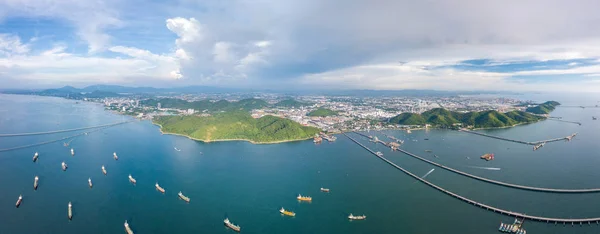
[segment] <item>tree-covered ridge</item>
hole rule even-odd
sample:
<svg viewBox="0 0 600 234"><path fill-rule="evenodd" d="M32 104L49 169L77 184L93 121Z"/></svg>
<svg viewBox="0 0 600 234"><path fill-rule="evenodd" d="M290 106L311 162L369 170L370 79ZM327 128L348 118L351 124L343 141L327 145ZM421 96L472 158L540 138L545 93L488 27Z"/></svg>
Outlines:
<svg viewBox="0 0 600 234"><path fill-rule="evenodd" d="M230 102L225 100L221 100L214 102L207 100L196 101L190 102L184 100L173 98L162 98L160 99L149 99L141 101L141 105L152 106L157 106L158 103L160 103L162 108L189 109L194 109L200 111L206 110L211 111L232 111L243 110L248 111L254 109L259 109L270 105L266 101L259 99L252 98L246 99L241 100L236 102Z"/></svg>
<svg viewBox="0 0 600 234"><path fill-rule="evenodd" d="M477 128L504 127L511 126L519 124L535 122L545 118L520 111L512 111L503 113L493 110L477 112L471 112L463 113L450 111L440 108L436 108L419 114L411 113L403 113L390 119L390 123L405 125L419 125L430 124L436 126L448 127L458 123L465 125L471 125Z"/></svg>
<svg viewBox="0 0 600 234"><path fill-rule="evenodd" d="M278 107L289 107L298 108L304 106L309 106L312 104L296 101L298 100L292 99L287 99L278 102L273 106Z"/></svg>
<svg viewBox="0 0 600 234"><path fill-rule="evenodd" d="M323 108L319 108L315 110L308 113L307 116L323 117L330 116L334 116L338 114L337 112L329 109Z"/></svg>
<svg viewBox="0 0 600 234"><path fill-rule="evenodd" d="M236 111L219 113L207 117L193 116L162 116L156 117L153 121L161 126L163 132L179 134L191 137L203 141L234 140L247 140L258 143L264 143L286 141L307 139L317 134L320 130L316 128L312 127L303 126L298 123L291 120L268 115L257 119L252 118L247 112Z"/></svg>
<svg viewBox="0 0 600 234"><path fill-rule="evenodd" d="M553 111L556 107L556 106L560 105L560 103L555 101L548 101L534 107L528 107L526 110L526 112L528 112L536 114L548 114Z"/></svg>

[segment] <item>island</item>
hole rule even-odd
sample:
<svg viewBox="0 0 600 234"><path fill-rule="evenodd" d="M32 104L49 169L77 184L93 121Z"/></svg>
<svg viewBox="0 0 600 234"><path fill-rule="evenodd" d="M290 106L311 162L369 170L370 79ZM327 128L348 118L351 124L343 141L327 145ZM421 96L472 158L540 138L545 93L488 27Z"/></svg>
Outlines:
<svg viewBox="0 0 600 234"><path fill-rule="evenodd" d="M252 143L276 143L309 139L313 137L321 131L318 128L305 126L291 120L268 115L256 119L251 117L250 113L243 111L231 111L202 116L193 115L183 116L156 116L152 121L161 127L161 131L166 134L173 134L185 136L195 140L206 142L239 140L248 141Z"/></svg>
<svg viewBox="0 0 600 234"><path fill-rule="evenodd" d="M434 108L421 114L411 113L403 113L392 118L388 121L391 123L403 125L424 125L429 124L435 127L442 127L451 128L459 125L466 126L473 126L473 128L492 128L509 127L527 123L531 123L546 119L545 117L532 114L516 110L504 113L499 112L495 110L467 112L465 113L451 111L441 108Z"/></svg>
<svg viewBox="0 0 600 234"><path fill-rule="evenodd" d="M338 112L325 108L319 108L315 110L308 113L307 112L307 116L319 117L323 117L332 116L338 115Z"/></svg>
<svg viewBox="0 0 600 234"><path fill-rule="evenodd" d="M528 107L526 110L526 112L528 112L536 114L548 114L553 111L556 107L556 106L560 105L560 103L555 101L548 101L543 103L532 107Z"/></svg>

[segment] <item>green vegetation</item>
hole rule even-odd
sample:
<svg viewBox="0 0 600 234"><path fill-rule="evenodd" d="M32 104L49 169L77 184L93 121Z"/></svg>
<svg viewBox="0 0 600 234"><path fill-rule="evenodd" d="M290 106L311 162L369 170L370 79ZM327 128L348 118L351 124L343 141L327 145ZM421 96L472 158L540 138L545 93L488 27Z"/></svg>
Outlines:
<svg viewBox="0 0 600 234"><path fill-rule="evenodd" d="M234 111L241 110L248 111L254 109L259 109L269 105L266 101L259 99L249 98L251 99L244 99L237 102L230 102L225 100L221 100L214 102L209 100L205 100L190 102L184 100L172 98L163 98L159 99L150 99L141 101L142 106L143 105L156 107L159 102L162 108L190 109L194 109L200 111L206 110L209 111Z"/></svg>
<svg viewBox="0 0 600 234"><path fill-rule="evenodd" d="M279 107L288 107L298 108L304 106L309 106L310 104L308 103L300 102L293 99L285 99L287 100L283 100L275 104L274 106Z"/></svg>
<svg viewBox="0 0 600 234"><path fill-rule="evenodd" d="M337 112L329 109L323 108L318 108L318 109L308 113L307 116L325 117L328 116L334 116L338 114Z"/></svg>
<svg viewBox="0 0 600 234"><path fill-rule="evenodd" d="M405 125L420 125L429 124L440 127L449 127L459 123L466 126L472 125L476 128L491 128L512 126L519 124L535 122L545 118L520 111L513 111L505 113L501 113L495 110L476 112L471 112L463 113L450 111L440 108L436 108L419 114L409 113L403 113L390 119L390 123Z"/></svg>
<svg viewBox="0 0 600 234"><path fill-rule="evenodd" d="M526 112L528 112L536 114L548 114L553 111L556 107L557 106L561 104L555 101L548 101L534 107L528 107L526 110Z"/></svg>
<svg viewBox="0 0 600 234"><path fill-rule="evenodd" d="M316 128L303 126L291 120L272 116L267 116L257 119L252 118L249 113L240 111L217 113L211 116L206 117L194 116L162 116L154 118L154 123L161 125L163 133L173 133L188 136L195 139L208 142L222 140L248 140L257 143L268 143L307 139L313 136L321 130Z"/></svg>

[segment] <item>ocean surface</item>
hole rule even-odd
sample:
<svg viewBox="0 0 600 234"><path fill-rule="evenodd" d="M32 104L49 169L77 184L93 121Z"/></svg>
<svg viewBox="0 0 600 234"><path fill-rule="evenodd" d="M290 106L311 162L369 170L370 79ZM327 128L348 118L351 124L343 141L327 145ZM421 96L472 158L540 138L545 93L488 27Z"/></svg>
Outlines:
<svg viewBox="0 0 600 234"><path fill-rule="evenodd" d="M311 140L269 145L255 145L245 142L201 143L179 136L161 134L158 127L147 121L136 121L88 133L73 139L67 148L60 142L8 151L3 149L54 140L84 132L80 131L56 134L0 138L0 233L111 233L125 233L123 224L126 219L135 233L235 233L222 225L224 217L241 226L243 233L450 233L473 234L496 233L500 222L513 222L511 218L464 203L415 180L377 158L341 134L336 142L314 145ZM389 130L383 132L406 141L404 149L448 166L484 177L517 184L555 188L600 188L600 120L593 121L592 116L600 116L600 108L575 108L568 105L597 105L600 98L588 97L531 95L517 98L543 101L552 99L564 103L551 114L567 120L582 122L583 126L550 120L507 129L485 130L490 134L528 141L533 141L566 136L578 131L574 141L549 143L536 152L529 146L454 131L438 130L405 132ZM534 215L567 218L600 217L600 193L584 194L560 194L526 191L497 186L460 176L375 144L356 134L348 134L416 175L424 175L433 170L426 179L448 190L477 201L508 210ZM0 95L0 134L49 131L107 124L133 119L105 111L101 105L49 97ZM530 233L600 233L600 225L553 224L525 221L524 227ZM313 196L313 203L302 203L295 200L298 194ZM296 212L297 217L283 217L278 210L282 207ZM349 213L368 216L364 221L348 221ZM488 162L478 158L484 153L495 153L496 159ZM189 204L177 198L179 190L192 199ZM73 220L67 218L67 202L73 203ZM39 189L33 191L33 180L36 175L40 178ZM155 181L167 190L165 195L155 190ZM366 133L389 141L380 131ZM19 194L24 195L20 208L14 207ZM138 180L135 186L128 181L129 173ZM321 187L331 188L331 193L320 193ZM39 159L35 164L32 159L35 152L39 152ZM64 161L70 167L63 172L60 165ZM100 168L104 164L109 174L103 175ZM87 178L92 178L94 186L89 188ZM120 159L116 162L112 156L115 151ZM71 157L70 148L76 151Z"/></svg>

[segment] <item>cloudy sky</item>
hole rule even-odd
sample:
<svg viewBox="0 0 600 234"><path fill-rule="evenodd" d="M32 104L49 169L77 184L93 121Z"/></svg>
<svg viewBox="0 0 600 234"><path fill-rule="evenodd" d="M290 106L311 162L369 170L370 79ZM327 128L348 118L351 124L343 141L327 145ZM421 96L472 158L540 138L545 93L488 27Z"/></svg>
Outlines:
<svg viewBox="0 0 600 234"><path fill-rule="evenodd" d="M380 0L174 0L0 0L0 88L39 88L69 85L111 84L164 87L195 85L281 89L319 88L348 89L513 90L600 91L600 1L594 0L452 0L446 1Z"/></svg>

